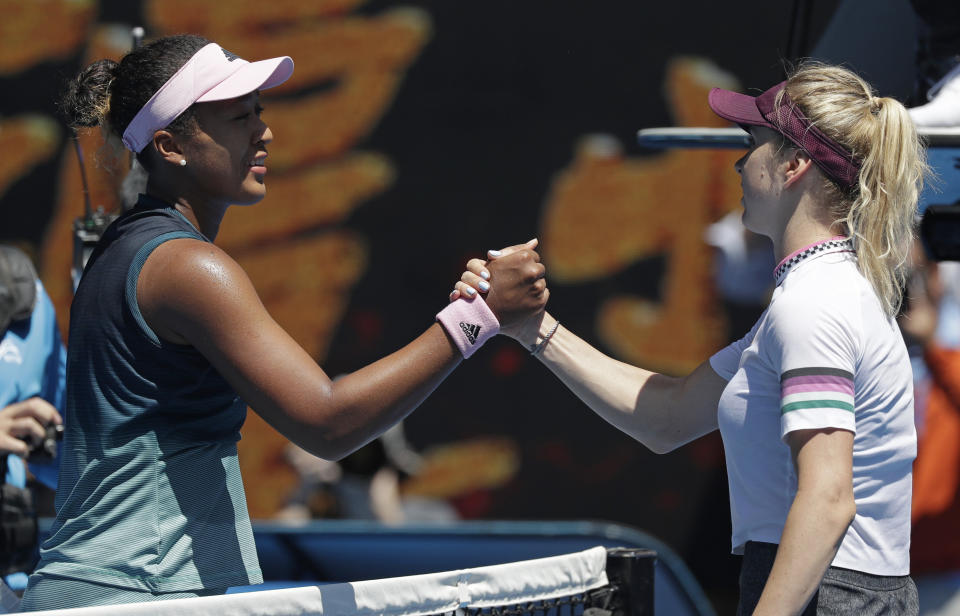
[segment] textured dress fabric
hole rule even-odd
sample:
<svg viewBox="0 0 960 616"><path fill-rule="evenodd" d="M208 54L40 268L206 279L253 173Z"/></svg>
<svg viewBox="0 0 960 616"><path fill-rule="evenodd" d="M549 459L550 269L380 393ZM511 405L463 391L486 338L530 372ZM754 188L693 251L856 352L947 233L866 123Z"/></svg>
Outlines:
<svg viewBox="0 0 960 616"><path fill-rule="evenodd" d="M59 579L145 593L143 598L262 582L239 469L236 446L247 408L220 374L195 348L163 341L145 323L136 300L137 279L145 260L160 243L186 238L208 242L176 209L143 195L138 204L110 226L88 262L72 305L67 374L66 434L56 502L57 516L48 539L41 546L41 559L24 600L29 609L46 609L42 597L32 595L31 589L42 581L48 596ZM74 606L86 605L95 600L79 596Z"/></svg>

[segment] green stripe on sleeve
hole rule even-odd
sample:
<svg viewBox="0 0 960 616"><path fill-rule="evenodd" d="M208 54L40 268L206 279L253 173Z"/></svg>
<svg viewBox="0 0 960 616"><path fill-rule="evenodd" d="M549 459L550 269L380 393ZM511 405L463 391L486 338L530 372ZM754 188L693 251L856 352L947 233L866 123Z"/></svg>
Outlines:
<svg viewBox="0 0 960 616"><path fill-rule="evenodd" d="M784 405L781 409L781 414L796 410L812 408L833 408L854 412L854 408L852 404L845 402L833 400L808 400L795 402Z"/></svg>

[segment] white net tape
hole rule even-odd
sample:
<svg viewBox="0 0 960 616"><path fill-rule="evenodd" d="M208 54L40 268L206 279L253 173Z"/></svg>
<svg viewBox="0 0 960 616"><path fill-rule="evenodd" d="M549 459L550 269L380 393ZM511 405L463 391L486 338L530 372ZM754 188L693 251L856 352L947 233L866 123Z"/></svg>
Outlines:
<svg viewBox="0 0 960 616"><path fill-rule="evenodd" d="M38 612L32 612L36 616L57 614L61 616L148 616L304 616L308 615L347 616L422 616L523 603L545 601L587 592L607 585L606 550L601 546L586 551L554 557L455 571L376 580L234 594L220 596Z"/></svg>

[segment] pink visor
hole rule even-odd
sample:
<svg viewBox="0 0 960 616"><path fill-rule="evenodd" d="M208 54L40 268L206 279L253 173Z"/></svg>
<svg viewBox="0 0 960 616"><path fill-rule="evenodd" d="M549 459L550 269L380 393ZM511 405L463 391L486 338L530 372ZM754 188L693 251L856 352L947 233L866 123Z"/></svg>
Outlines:
<svg viewBox="0 0 960 616"><path fill-rule="evenodd" d="M826 135L810 122L784 90L779 106L776 105L777 95L785 86L785 81L755 97L717 88L710 90L708 102L713 111L721 117L742 126L762 126L777 131L810 156L825 174L845 187L850 187L858 183L860 164L849 151Z"/></svg>
<svg viewBox="0 0 960 616"><path fill-rule="evenodd" d="M285 56L250 63L225 50L215 43L210 43L199 50L149 99L132 120L124 132L123 141L127 148L135 153L140 152L150 141L156 131L166 127L196 102L206 102L230 99L279 85L286 81L293 73L294 63L290 57Z"/></svg>

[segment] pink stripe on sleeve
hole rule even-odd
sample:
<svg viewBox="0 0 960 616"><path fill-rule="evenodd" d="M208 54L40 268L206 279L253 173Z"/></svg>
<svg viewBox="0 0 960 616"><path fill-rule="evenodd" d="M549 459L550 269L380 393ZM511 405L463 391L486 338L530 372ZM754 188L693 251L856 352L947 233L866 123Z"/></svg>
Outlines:
<svg viewBox="0 0 960 616"><path fill-rule="evenodd" d="M831 375L807 375L805 376L797 376L786 379L782 382L783 386L827 384L839 387L848 387L852 388L853 384L852 380L844 377Z"/></svg>
<svg viewBox="0 0 960 616"><path fill-rule="evenodd" d="M854 396L854 389L851 383L844 386L839 386L835 384L823 384L788 384L781 387L781 395L784 396L801 393L816 392L835 392Z"/></svg>

